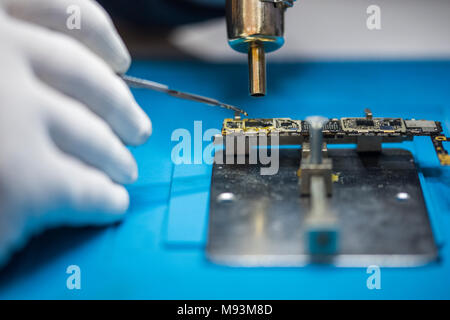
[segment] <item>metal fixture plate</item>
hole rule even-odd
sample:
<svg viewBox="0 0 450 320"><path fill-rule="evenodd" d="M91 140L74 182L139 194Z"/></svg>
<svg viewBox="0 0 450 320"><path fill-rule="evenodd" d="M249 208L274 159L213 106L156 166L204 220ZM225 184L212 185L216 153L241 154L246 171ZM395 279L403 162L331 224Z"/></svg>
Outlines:
<svg viewBox="0 0 450 320"><path fill-rule="evenodd" d="M338 181L334 183L330 205L336 213L339 223L339 254L330 258L325 262L338 266L362 266L373 265L398 267L422 265L437 260L438 254L414 161L410 152L400 149L385 149L380 153L367 153L359 154L353 149L329 149L329 156L333 162L333 172L338 175ZM309 198L300 196L297 173L301 158L300 149L280 149L280 171L274 176L260 176L260 165L214 164L212 176L207 253L209 259L217 263L233 266L302 266L313 262L307 253L303 230L303 222L309 207ZM222 201L224 192L228 201Z"/></svg>

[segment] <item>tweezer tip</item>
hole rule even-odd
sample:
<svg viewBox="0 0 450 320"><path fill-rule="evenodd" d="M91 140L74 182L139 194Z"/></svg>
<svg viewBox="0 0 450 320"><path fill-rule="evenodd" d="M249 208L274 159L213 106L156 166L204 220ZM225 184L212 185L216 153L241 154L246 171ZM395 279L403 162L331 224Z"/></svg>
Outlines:
<svg viewBox="0 0 450 320"><path fill-rule="evenodd" d="M246 115L244 116L248 116L248 113L245 111L232 105L226 104L222 104L222 106L228 109L230 109L240 113L241 114Z"/></svg>

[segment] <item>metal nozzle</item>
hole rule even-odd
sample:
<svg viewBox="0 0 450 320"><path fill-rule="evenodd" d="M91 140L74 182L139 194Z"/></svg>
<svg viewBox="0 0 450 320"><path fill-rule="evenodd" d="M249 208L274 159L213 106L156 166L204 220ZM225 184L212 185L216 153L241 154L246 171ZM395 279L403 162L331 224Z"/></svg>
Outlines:
<svg viewBox="0 0 450 320"><path fill-rule="evenodd" d="M229 43L234 50L244 53L248 53L249 57L250 79L250 94L253 96L264 96L266 93L266 75L265 54L277 50L283 46L284 42L284 14L287 8L293 6L294 0L227 0L226 5L227 27Z"/></svg>
<svg viewBox="0 0 450 320"><path fill-rule="evenodd" d="M253 42L249 47L249 52L248 56L249 64L249 74L250 94L255 97L260 97L266 95L266 66L264 45L259 42Z"/></svg>

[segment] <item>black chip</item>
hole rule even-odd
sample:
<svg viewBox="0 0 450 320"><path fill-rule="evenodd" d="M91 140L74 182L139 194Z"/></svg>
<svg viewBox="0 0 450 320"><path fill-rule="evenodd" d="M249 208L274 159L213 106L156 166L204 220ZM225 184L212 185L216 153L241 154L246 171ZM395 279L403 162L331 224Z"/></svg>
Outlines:
<svg viewBox="0 0 450 320"><path fill-rule="evenodd" d="M280 126L283 127L297 127L297 124L295 122L291 121L284 121L280 123Z"/></svg>
<svg viewBox="0 0 450 320"><path fill-rule="evenodd" d="M328 121L330 122L326 123L323 130L326 131L335 132L339 132L341 128L340 125L339 121ZM302 132L309 132L310 126L308 122L306 121L305 120L302 124Z"/></svg>
<svg viewBox="0 0 450 320"><path fill-rule="evenodd" d="M393 119L395 120L390 120L389 123L389 125L393 126L397 126L397 127L402 125L402 123L400 119Z"/></svg>
<svg viewBox="0 0 450 320"><path fill-rule="evenodd" d="M364 126L368 127L372 126L372 127L374 126L374 122L373 120L363 119L356 119L356 125L359 126Z"/></svg>
<svg viewBox="0 0 450 320"><path fill-rule="evenodd" d="M254 120L250 121L246 121L245 127L268 127L273 125L273 122L271 121L257 120Z"/></svg>
<svg viewBox="0 0 450 320"><path fill-rule="evenodd" d="M227 122L227 128L234 129L240 128L240 123L236 122Z"/></svg>

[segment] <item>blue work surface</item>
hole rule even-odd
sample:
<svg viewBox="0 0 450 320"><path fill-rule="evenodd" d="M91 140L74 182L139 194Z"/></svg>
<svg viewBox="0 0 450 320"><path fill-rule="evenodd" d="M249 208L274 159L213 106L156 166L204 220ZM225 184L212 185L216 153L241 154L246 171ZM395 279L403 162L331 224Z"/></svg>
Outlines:
<svg viewBox="0 0 450 320"><path fill-rule="evenodd" d="M176 99L156 92L134 90L136 99L153 120L154 134L146 145L132 150L139 164L140 178L136 184L128 187L131 197L131 208L124 221L117 225L101 228L63 229L51 231L33 240L0 274L0 298L77 299L105 298L130 299L383 299L410 298L450 298L450 185L450 168L440 168L429 138L419 138L403 145L413 152L419 166L420 176L440 253L440 260L427 266L415 268L381 269L381 290L369 290L366 285L368 275L365 268L336 268L324 266L311 266L304 268L231 268L208 263L205 254L207 212L211 165L174 166L171 160L171 151L176 143L171 141L172 132L179 127L194 133L194 121L202 121L202 132L212 128L220 129L224 118L234 116L228 111ZM443 121L447 135L450 122L450 62L402 62L275 64L269 66L268 96L263 99L249 98L247 91L247 66L243 64L210 64L198 62L153 62L135 62L129 73L169 84L175 88L214 97L245 108L252 117L288 117L300 119L312 114L321 114L330 117L361 116L365 107L371 108L375 116L399 116ZM66 267L77 264L81 269L81 290L68 290L66 286ZM192 158L209 144L205 141L202 146L192 146Z"/></svg>

